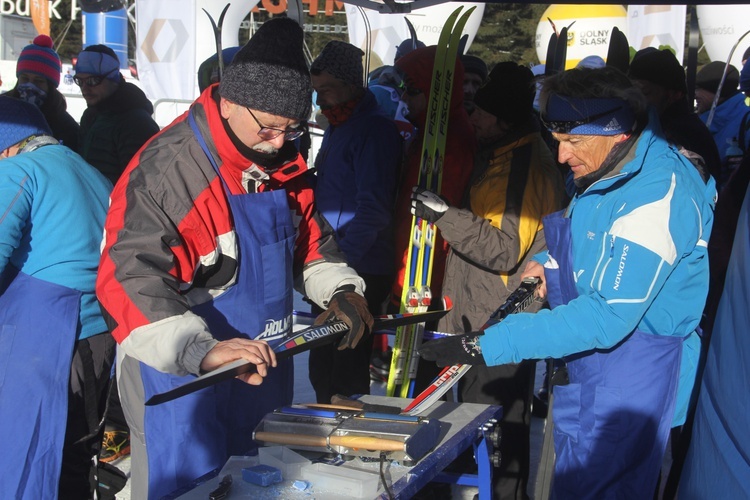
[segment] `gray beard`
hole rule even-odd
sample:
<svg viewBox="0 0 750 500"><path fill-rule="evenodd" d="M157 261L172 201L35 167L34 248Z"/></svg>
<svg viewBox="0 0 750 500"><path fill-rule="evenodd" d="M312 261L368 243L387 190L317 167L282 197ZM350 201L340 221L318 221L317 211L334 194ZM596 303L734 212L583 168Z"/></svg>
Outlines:
<svg viewBox="0 0 750 500"><path fill-rule="evenodd" d="M255 145L252 149L257 152L263 154L273 156L275 157L278 153L278 149L269 144L263 143Z"/></svg>

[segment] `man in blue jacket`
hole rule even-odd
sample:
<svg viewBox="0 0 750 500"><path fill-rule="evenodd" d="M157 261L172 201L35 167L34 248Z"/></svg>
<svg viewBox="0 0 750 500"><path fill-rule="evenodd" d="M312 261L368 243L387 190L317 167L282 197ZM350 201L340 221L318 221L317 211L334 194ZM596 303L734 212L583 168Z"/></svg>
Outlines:
<svg viewBox="0 0 750 500"><path fill-rule="evenodd" d="M394 256L392 225L402 141L395 124L381 111L372 92L364 86L362 50L348 43L331 40L311 65L312 84L317 92L317 102L329 123L315 162L316 174L315 195L319 210L334 228L337 241L349 264L364 279L366 286L365 294L371 313L378 315L393 282ZM310 351L310 378L319 403L330 403L331 396L338 393L346 395L369 393L369 362L372 349L372 335L358 344L355 349L337 350L335 346L326 346Z"/></svg>
<svg viewBox="0 0 750 500"><path fill-rule="evenodd" d="M89 476L93 458L99 450L103 432L100 424L104 411L110 371L114 359L115 342L108 332L94 292L100 245L111 183L71 149L58 144L37 106L12 98L0 96L0 441L4 450L0 454L0 498L34 499L49 498L92 498Z"/></svg>
<svg viewBox="0 0 750 500"><path fill-rule="evenodd" d="M538 254L522 274L544 279L543 291L553 309L531 314L512 315L480 335L476 332L423 344L420 353L442 365L459 363L497 365L529 359L566 358L571 384L556 388L553 409L556 460L553 485L555 498L651 498L655 489L670 428L684 423L689 396L694 384L700 344L696 331L708 290L707 242L712 227L715 184L711 177L705 183L698 170L664 138L654 109L648 114L645 98L620 71L610 68L569 70L545 81L540 101L543 121L559 143L558 160L571 166L577 191L567 209L543 219L548 251Z"/></svg>

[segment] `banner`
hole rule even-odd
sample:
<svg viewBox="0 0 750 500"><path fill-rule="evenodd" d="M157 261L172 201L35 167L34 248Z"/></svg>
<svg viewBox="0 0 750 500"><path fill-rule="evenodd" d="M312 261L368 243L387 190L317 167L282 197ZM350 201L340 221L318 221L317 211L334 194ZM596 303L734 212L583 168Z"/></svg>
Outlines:
<svg viewBox="0 0 750 500"><path fill-rule="evenodd" d="M697 5L697 13L701 35L707 53L712 61L726 62L735 44L739 43L734 52L731 61L738 71L742 69L742 58L744 53L750 46L750 34L740 41L741 37L750 29L750 5Z"/></svg>
<svg viewBox="0 0 750 500"><path fill-rule="evenodd" d="M614 26L630 37L626 24L626 10L622 5L596 4L577 5L559 4L552 4L543 13L538 23L535 39L535 46L538 58L542 64L546 63L547 50L550 37L554 31L550 20L553 22L558 33L567 26L567 53L565 69L575 68L580 61L589 56L598 56L606 61L611 36Z"/></svg>
<svg viewBox="0 0 750 500"><path fill-rule="evenodd" d="M686 10L686 5L629 5L627 10L628 14L628 27L627 34L629 45L637 51L647 47L661 48L666 45L675 52L677 60L683 63L684 57Z"/></svg>
<svg viewBox="0 0 750 500"><path fill-rule="evenodd" d="M371 42L371 58L369 72L383 65L393 65L397 46L404 40L410 38L409 30L404 18L408 18L414 26L418 40L424 42L427 46L436 45L444 22L453 11L460 6L467 8L475 6L475 10L469 18L464 31L468 36L465 52L469 50L482 19L485 5L481 3L470 3L454 1L419 9L409 14L381 14L377 11L366 9L359 10L355 5L345 4L350 43L360 48L366 52L366 39L367 31L363 17L366 15L369 23Z"/></svg>
<svg viewBox="0 0 750 500"><path fill-rule="evenodd" d="M50 23L49 4L48 0L31 0L29 5L32 21L38 33L41 34L50 35Z"/></svg>
<svg viewBox="0 0 750 500"><path fill-rule="evenodd" d="M136 41L136 56L139 78L144 91L150 99L154 100L166 98L191 100L195 98L196 75L197 67L195 63L195 40L196 10L195 0L137 0L136 5L137 32Z"/></svg>

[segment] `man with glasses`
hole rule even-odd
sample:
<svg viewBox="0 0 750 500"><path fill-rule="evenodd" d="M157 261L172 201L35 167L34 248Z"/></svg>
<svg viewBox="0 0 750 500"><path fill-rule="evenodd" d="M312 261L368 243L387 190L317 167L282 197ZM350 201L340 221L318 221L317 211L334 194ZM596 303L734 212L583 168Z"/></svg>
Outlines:
<svg viewBox="0 0 750 500"><path fill-rule="evenodd" d="M299 125L312 111L310 78L303 52L303 30L289 18L275 18L265 23L237 54L219 82L206 89L187 112L151 140L127 168L112 194L96 291L113 335L118 342L118 385L131 432L132 498L161 498L225 463L229 456L248 454L255 446L251 433L264 414L293 401L293 360L277 361L271 347L280 343L292 328L293 287L324 309L319 322L334 316L351 327L340 345L353 348L368 333L373 321L363 296L364 282L348 265L335 240L333 231L316 209L313 192L304 174L308 169L290 140L300 135ZM238 358L254 363L258 370L162 405L145 407L145 400Z"/></svg>
<svg viewBox="0 0 750 500"><path fill-rule="evenodd" d="M159 131L159 127L152 118L153 106L142 90L129 82L125 82L120 72L120 62L114 51L105 45L93 45L87 47L79 54L75 64L74 82L80 87L82 95L88 106L81 117L78 141L78 151L81 156L106 176L114 185L132 157L149 138Z"/></svg>
<svg viewBox="0 0 750 500"><path fill-rule="evenodd" d="M393 121L384 115L371 91L364 87L363 52L352 44L331 40L311 65L312 84L317 93L317 102L329 123L316 159L315 196L321 213L333 226L338 243L349 264L365 280L369 310L374 314L381 314L389 293L394 271L393 210L401 158L402 139ZM319 403L330 403L333 395L369 394L370 378L369 367L373 341L371 336L353 349L339 350L334 346L322 346L311 351L309 362L310 379Z"/></svg>
<svg viewBox="0 0 750 500"><path fill-rule="evenodd" d="M689 396L694 385L700 345L697 329L708 289L707 243L713 223L714 180L704 181L695 167L663 137L655 108L648 111L646 98L625 75L611 67L597 69L573 69L545 79L540 101L542 119L559 143L558 160L571 166L577 190L568 208L543 219L547 251L537 254L521 275L542 277L541 293L554 309L513 315L484 331L424 343L419 353L445 366L457 363L497 365L550 357L566 359L570 384L556 387L553 411L556 462L552 487L554 498L652 498L655 490L670 429L685 422Z"/></svg>
<svg viewBox="0 0 750 500"><path fill-rule="evenodd" d="M109 179L114 186L135 152L160 129L152 118L153 106L141 89L122 79L118 57L112 49L104 45L87 46L79 55L75 63L74 82L79 86L88 106L81 117L77 151L81 156ZM116 385L110 394L107 412L105 435L100 456L101 462L108 463L128 454L130 449L128 429L121 406Z"/></svg>

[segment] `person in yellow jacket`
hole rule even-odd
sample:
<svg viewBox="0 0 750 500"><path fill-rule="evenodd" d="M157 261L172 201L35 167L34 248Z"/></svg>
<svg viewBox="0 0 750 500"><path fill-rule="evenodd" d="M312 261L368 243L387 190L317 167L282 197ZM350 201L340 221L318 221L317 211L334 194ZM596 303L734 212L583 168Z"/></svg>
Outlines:
<svg viewBox="0 0 750 500"><path fill-rule="evenodd" d="M471 117L480 146L462 208L450 206L434 193L416 190L412 197L413 211L425 218L434 220L450 249L446 263L443 293L453 300L454 308L438 325L438 331L460 334L479 330L494 312L520 283L520 275L529 259L546 247L542 227L542 217L563 207L564 195L563 181L550 152L539 132L540 127L532 109L534 94L533 75L529 69L509 61L494 66L487 82L474 97L476 108ZM530 403L533 389L534 362L494 367L475 366L460 380L459 391L461 401L502 405L504 409L501 425L503 436L500 447L503 462L493 475L495 499L528 499L526 494L529 466Z"/></svg>

